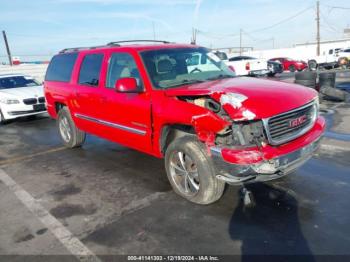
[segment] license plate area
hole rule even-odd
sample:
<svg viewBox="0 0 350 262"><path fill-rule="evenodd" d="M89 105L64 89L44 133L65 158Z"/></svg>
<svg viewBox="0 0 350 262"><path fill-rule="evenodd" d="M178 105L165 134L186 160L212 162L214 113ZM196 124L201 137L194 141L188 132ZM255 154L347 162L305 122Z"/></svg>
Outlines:
<svg viewBox="0 0 350 262"><path fill-rule="evenodd" d="M45 111L46 109L45 104L35 104L37 105L33 105L33 110L36 111Z"/></svg>

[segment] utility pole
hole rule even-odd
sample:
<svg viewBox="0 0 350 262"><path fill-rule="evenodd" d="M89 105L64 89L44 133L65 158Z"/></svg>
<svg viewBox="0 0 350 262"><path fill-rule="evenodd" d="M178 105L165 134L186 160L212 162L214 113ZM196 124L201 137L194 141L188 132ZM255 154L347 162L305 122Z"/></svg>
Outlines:
<svg viewBox="0 0 350 262"><path fill-rule="evenodd" d="M273 36L272 41L272 47L274 50L275 46L275 38Z"/></svg>
<svg viewBox="0 0 350 262"><path fill-rule="evenodd" d="M242 54L242 29L240 29L240 57Z"/></svg>
<svg viewBox="0 0 350 262"><path fill-rule="evenodd" d="M153 34L153 40L156 40L155 28L155 24L153 20L152 22Z"/></svg>
<svg viewBox="0 0 350 262"><path fill-rule="evenodd" d="M316 14L317 30L317 34L316 38L317 42L317 48L316 53L318 57L320 54L320 16L319 1L317 1L316 4Z"/></svg>
<svg viewBox="0 0 350 262"><path fill-rule="evenodd" d="M4 31L2 31L3 36L6 48L9 61L10 66L14 65L12 63L12 59L10 50L7 39L6 32Z"/></svg>
<svg viewBox="0 0 350 262"><path fill-rule="evenodd" d="M192 35L191 44L195 45L196 43L196 39L197 29L196 28L192 28Z"/></svg>

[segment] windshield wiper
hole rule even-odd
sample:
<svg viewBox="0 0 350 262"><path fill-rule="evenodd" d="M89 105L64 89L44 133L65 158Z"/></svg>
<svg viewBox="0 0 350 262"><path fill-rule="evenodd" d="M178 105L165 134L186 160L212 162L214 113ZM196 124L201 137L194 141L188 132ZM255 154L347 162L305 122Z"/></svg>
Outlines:
<svg viewBox="0 0 350 262"><path fill-rule="evenodd" d="M202 83L206 81L202 80L199 80L195 79L191 80L187 79L185 79L180 82L174 85L173 85L166 87L165 88L165 89L169 88L176 87L188 84Z"/></svg>
<svg viewBox="0 0 350 262"><path fill-rule="evenodd" d="M208 78L206 79L209 80L214 80L223 79L230 78L234 78L235 76L230 75L226 75L220 74L220 75Z"/></svg>

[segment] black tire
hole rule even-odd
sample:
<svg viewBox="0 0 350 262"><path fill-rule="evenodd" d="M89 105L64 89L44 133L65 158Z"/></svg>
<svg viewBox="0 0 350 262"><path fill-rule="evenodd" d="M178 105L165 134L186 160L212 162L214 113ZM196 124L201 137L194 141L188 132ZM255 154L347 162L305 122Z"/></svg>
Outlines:
<svg viewBox="0 0 350 262"><path fill-rule="evenodd" d="M335 88L330 87L320 88L320 93L322 94L323 98L323 100L325 100L337 102L342 102L347 100L347 96L346 92L343 91Z"/></svg>
<svg viewBox="0 0 350 262"><path fill-rule="evenodd" d="M315 89L316 87L316 83L317 73L313 71L302 71L304 72L299 72L295 73L295 83L301 85Z"/></svg>
<svg viewBox="0 0 350 262"><path fill-rule="evenodd" d="M6 121L0 109L0 125L2 125L6 123Z"/></svg>
<svg viewBox="0 0 350 262"><path fill-rule="evenodd" d="M59 112L58 114L57 123L58 130L62 140L65 146L69 148L74 148L82 146L82 145L85 141L86 136L85 132L82 131L77 128L75 124L67 107L63 107Z"/></svg>
<svg viewBox="0 0 350 262"><path fill-rule="evenodd" d="M325 72L327 73L323 73L319 74L319 84L321 89L323 88L330 87L334 88L335 87L336 79L336 73L334 72Z"/></svg>
<svg viewBox="0 0 350 262"><path fill-rule="evenodd" d="M211 159L208 155L202 143L195 139L195 137L190 136L186 136L174 140L168 147L165 154L165 165L168 178L173 189L179 195L194 203L204 205L210 204L220 199L223 193L225 185L225 182L217 179L215 168ZM179 171L180 164L174 164L174 160L180 155L181 153L185 169L185 173ZM191 181L190 176L195 182L198 188L196 192L191 192ZM185 182L183 184L186 185L190 192L186 193L187 191L181 186L182 182L175 181L179 179ZM195 167L195 171L186 169L186 165L190 169ZM190 166L188 166L188 162L191 162ZM191 176L190 173L194 173ZM182 176L178 174L183 174Z"/></svg>
<svg viewBox="0 0 350 262"><path fill-rule="evenodd" d="M270 77L274 77L276 74L277 73L273 73L271 72L267 74L269 78Z"/></svg>
<svg viewBox="0 0 350 262"><path fill-rule="evenodd" d="M316 87L316 82L312 80L295 80L295 83L301 85L315 89Z"/></svg>
<svg viewBox="0 0 350 262"><path fill-rule="evenodd" d="M291 73L292 71L292 73L296 71L296 69L294 65L290 65L288 68Z"/></svg>
<svg viewBox="0 0 350 262"><path fill-rule="evenodd" d="M311 70L316 70L318 66L317 62L314 60L310 60L308 63L308 68Z"/></svg>
<svg viewBox="0 0 350 262"><path fill-rule="evenodd" d="M317 75L317 73L313 71L304 71L302 72L297 72L295 75L295 80L305 80L316 81Z"/></svg>

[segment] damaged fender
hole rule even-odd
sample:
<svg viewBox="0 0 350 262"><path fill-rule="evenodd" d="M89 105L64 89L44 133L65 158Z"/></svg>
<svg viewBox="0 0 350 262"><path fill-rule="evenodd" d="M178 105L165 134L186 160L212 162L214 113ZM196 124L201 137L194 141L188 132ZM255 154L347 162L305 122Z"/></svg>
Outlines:
<svg viewBox="0 0 350 262"><path fill-rule="evenodd" d="M192 120L192 124L200 140L204 142L209 146L214 145L215 139L215 135L224 129L229 125L230 125L230 122L226 121L219 117L215 114L211 112L207 112L206 114L195 116L193 116Z"/></svg>

